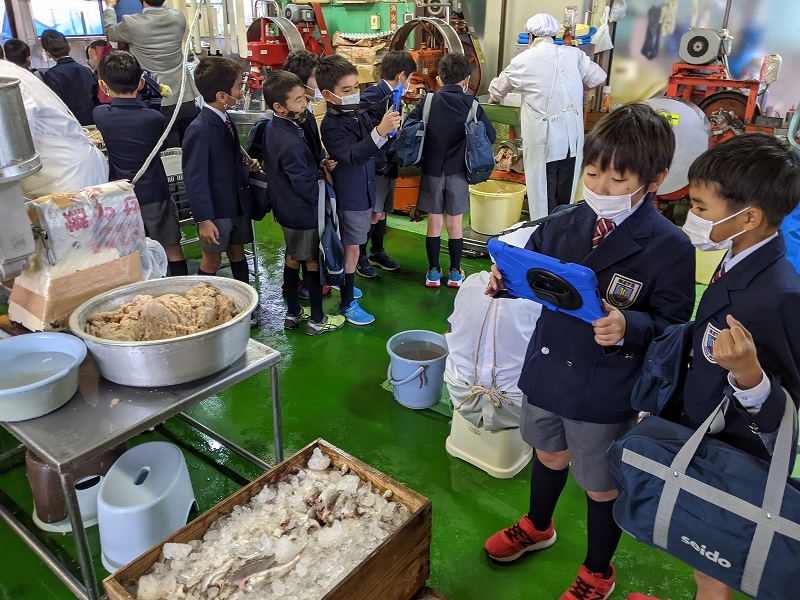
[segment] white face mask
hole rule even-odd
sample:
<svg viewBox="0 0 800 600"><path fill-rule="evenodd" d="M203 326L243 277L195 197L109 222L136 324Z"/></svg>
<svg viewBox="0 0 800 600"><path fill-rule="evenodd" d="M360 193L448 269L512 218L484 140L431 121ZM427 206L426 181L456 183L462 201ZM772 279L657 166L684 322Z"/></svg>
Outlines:
<svg viewBox="0 0 800 600"><path fill-rule="evenodd" d="M332 94L340 99L342 105L356 105L360 103L360 91L356 91L355 93L342 97L335 94Z"/></svg>
<svg viewBox="0 0 800 600"><path fill-rule="evenodd" d="M313 102L319 102L325 99L322 94L322 93L318 88L314 88L314 91Z"/></svg>
<svg viewBox="0 0 800 600"><path fill-rule="evenodd" d="M587 187L584 187L584 198L586 202L592 209L596 213L599 218L612 219L621 215L632 209L632 197L645 187L643 186L632 193L623 195L613 196L608 196L598 195Z"/></svg>
<svg viewBox="0 0 800 600"><path fill-rule="evenodd" d="M701 218L691 211L689 211L683 230L689 237L692 244L701 251L705 251L726 250L732 248L732 239L746 232L744 230L720 242L715 242L710 238L713 228L717 225L725 222L747 211L750 207L744 209L726 218L716 222Z"/></svg>

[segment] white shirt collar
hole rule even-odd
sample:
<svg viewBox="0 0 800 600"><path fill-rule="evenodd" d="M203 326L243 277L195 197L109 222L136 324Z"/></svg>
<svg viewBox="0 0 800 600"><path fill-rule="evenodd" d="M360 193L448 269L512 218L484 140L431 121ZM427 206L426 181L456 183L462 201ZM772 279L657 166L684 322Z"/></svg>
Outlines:
<svg viewBox="0 0 800 600"><path fill-rule="evenodd" d="M778 237L777 231L775 234L753 246L744 250L736 255L732 257L732 249L729 249L724 258L722 264L727 274L734 266L777 237Z"/></svg>
<svg viewBox="0 0 800 600"><path fill-rule="evenodd" d="M226 122L228 118L227 115L218 109L208 104L204 105L218 115L222 120Z"/></svg>
<svg viewBox="0 0 800 600"><path fill-rule="evenodd" d="M145 7L142 9L142 13L149 11L156 10L164 10L164 7L162 6L160 7Z"/></svg>

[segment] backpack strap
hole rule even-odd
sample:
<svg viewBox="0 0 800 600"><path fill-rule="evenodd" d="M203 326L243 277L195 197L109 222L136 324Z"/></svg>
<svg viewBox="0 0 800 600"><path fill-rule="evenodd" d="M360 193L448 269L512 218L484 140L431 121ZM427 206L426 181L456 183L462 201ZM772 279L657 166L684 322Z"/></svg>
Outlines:
<svg viewBox="0 0 800 600"><path fill-rule="evenodd" d="M467 117L467 122L473 121L477 122L477 111L479 107L479 103L478 100L474 100L469 113Z"/></svg>
<svg viewBox="0 0 800 600"><path fill-rule="evenodd" d="M433 92L428 92L423 101L423 109L422 122L427 125L431 108Z"/></svg>
<svg viewBox="0 0 800 600"><path fill-rule="evenodd" d="M320 240L322 240L324 234L325 228L326 195L326 188L324 180L319 180L318 185L319 189L318 194L318 228Z"/></svg>

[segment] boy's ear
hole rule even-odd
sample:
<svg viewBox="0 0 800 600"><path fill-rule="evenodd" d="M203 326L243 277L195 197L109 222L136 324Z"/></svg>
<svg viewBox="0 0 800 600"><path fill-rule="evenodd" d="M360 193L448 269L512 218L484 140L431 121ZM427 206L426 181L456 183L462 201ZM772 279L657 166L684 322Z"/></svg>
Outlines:
<svg viewBox="0 0 800 600"><path fill-rule="evenodd" d="M140 81L136 91L138 92L142 90L143 89L145 85L145 81L144 78L140 78Z"/></svg>
<svg viewBox="0 0 800 600"><path fill-rule="evenodd" d="M440 87L443 87L444 85L443 81L440 76L437 75L436 80Z"/></svg>
<svg viewBox="0 0 800 600"><path fill-rule="evenodd" d="M763 224L768 222L764 211L758 206L753 205L746 210L743 214L745 218L744 226L745 230L754 230L758 228Z"/></svg>
<svg viewBox="0 0 800 600"><path fill-rule="evenodd" d="M669 168L655 177L650 183L647 187L646 192L651 193L656 192L660 186L664 182L669 172Z"/></svg>
<svg viewBox="0 0 800 600"><path fill-rule="evenodd" d="M272 110L277 114L282 115L285 110L286 110L283 106L283 105L278 102L274 102L272 106Z"/></svg>
<svg viewBox="0 0 800 600"><path fill-rule="evenodd" d="M324 89L326 90L321 90L321 92L326 101L333 103L336 103L335 99L337 95L333 94L330 90Z"/></svg>

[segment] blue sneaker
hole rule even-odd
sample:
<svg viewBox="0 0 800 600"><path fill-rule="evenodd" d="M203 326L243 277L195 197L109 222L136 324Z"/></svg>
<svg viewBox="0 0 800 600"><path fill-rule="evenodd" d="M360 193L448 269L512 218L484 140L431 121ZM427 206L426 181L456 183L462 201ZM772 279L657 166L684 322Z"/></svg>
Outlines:
<svg viewBox="0 0 800 600"><path fill-rule="evenodd" d="M465 276L465 272L461 269L451 269L449 273L449 278L447 284L448 287L455 288L460 288L462 283Z"/></svg>
<svg viewBox="0 0 800 600"><path fill-rule="evenodd" d="M437 268L429 268L426 275L426 281L425 283L426 287L431 287L436 288L440 287L441 283L441 269Z"/></svg>
<svg viewBox="0 0 800 600"><path fill-rule="evenodd" d="M354 288L354 299L359 299L361 298L363 294L361 290L359 288L355 287ZM335 289L336 291L340 292L340 287L338 286L332 286L332 289Z"/></svg>
<svg viewBox="0 0 800 600"><path fill-rule="evenodd" d="M369 314L360 307L357 300L354 300L346 310L342 311L340 306L340 312L349 323L360 326L372 324L375 319L373 315Z"/></svg>

